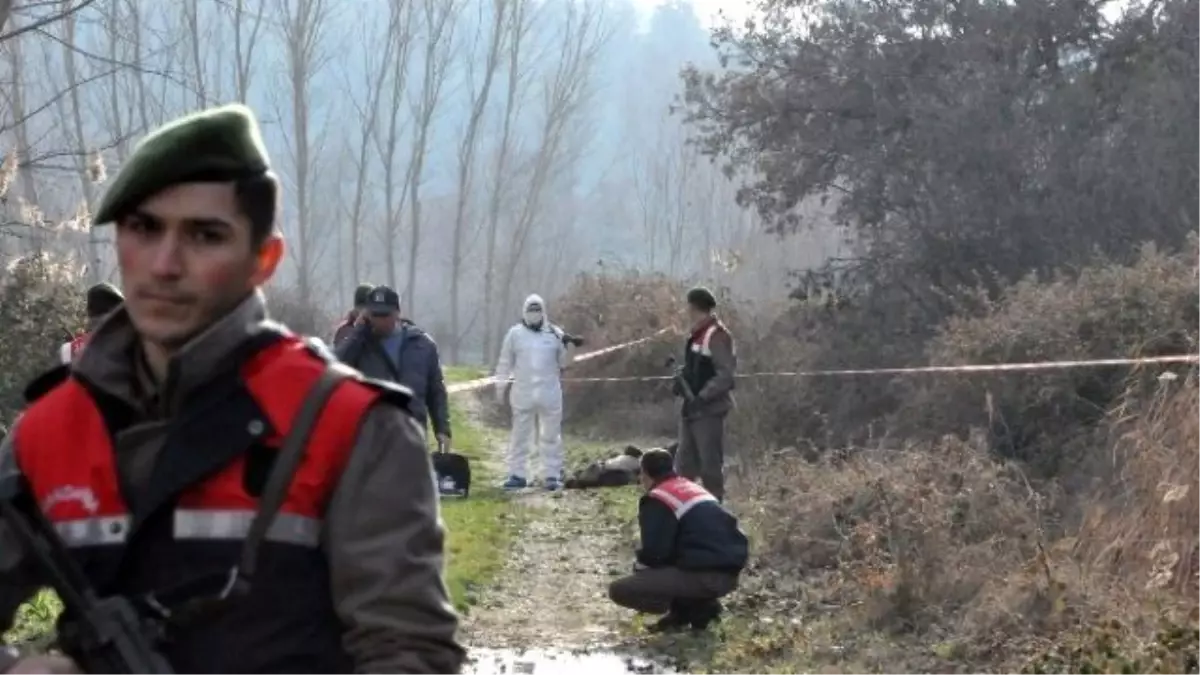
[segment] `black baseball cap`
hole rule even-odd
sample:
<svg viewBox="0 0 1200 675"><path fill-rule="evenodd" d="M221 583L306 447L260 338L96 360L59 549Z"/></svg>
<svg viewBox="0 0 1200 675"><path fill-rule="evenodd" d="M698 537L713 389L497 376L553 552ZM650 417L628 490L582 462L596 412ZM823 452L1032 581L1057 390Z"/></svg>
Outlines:
<svg viewBox="0 0 1200 675"><path fill-rule="evenodd" d="M396 291L387 286L381 285L372 289L367 298L366 305L366 309L370 314L381 315L385 315L400 310L400 298Z"/></svg>

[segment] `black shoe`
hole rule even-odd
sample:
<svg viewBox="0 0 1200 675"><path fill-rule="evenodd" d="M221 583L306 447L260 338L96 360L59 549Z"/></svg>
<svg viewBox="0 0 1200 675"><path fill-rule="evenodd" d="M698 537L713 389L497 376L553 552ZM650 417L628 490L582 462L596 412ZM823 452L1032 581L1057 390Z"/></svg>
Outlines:
<svg viewBox="0 0 1200 675"><path fill-rule="evenodd" d="M667 614L646 628L650 633L658 633L679 630L688 626L691 621L690 617L685 615L677 610L676 608L672 608Z"/></svg>
<svg viewBox="0 0 1200 675"><path fill-rule="evenodd" d="M701 631L707 629L712 623L720 621L720 616L723 610L721 603L714 598L713 600L703 601L692 608L688 615L690 627L694 630Z"/></svg>

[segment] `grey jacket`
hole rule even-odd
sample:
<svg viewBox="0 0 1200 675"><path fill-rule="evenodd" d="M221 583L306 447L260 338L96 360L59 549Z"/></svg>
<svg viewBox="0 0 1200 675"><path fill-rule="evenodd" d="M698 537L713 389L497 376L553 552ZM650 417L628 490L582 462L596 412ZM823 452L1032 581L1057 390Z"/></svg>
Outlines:
<svg viewBox="0 0 1200 675"><path fill-rule="evenodd" d="M398 383L412 391L414 398L410 409L424 428L430 420L435 434L451 435L448 398L436 343L426 333L406 319L401 324L404 333L398 369L384 359L395 359L395 354L385 355L383 345L373 336L369 324L356 327L335 349L336 357L345 364L357 369L370 378Z"/></svg>
<svg viewBox="0 0 1200 675"><path fill-rule="evenodd" d="M329 562L332 594L330 601L345 627L341 638L359 673L459 672L466 654L457 639L458 618L450 603L443 577L445 532L431 475L430 459L417 424L406 413L387 404L371 408L360 423L355 446L325 513L321 542ZM103 324L72 368L95 386L143 411L143 415L113 440L121 479L132 485L144 484L165 441L170 420L187 394L200 388L266 315L262 297L257 293L182 349L172 365L175 386L160 397L147 398L135 392L154 385L129 356L137 337L124 309ZM11 626L17 608L36 591L36 584L21 575L23 554L0 526L0 635ZM11 443L21 435L19 421L0 445L0 473L19 471Z"/></svg>

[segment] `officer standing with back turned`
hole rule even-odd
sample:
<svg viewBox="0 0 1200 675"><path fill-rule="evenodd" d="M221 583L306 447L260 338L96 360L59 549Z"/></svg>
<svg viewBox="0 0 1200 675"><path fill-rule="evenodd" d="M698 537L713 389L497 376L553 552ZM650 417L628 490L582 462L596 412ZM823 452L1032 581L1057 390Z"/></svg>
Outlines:
<svg viewBox="0 0 1200 675"><path fill-rule="evenodd" d="M465 659L443 577L444 532L421 430L407 411L408 391L332 368L324 352L268 321L261 289L283 257L283 240L276 228L279 190L251 110L234 104L172 121L142 141L117 175L96 212L96 225L115 224L115 246L126 298L125 305L101 324L62 381L31 403L0 447L0 480L20 475L98 593L169 601L172 592L241 574L223 610L174 627L160 648L176 672L230 673L279 672L454 673ZM0 530L0 635L10 626L15 611L43 581L6 532ZM0 672L71 672L80 652L65 644L66 656L9 656ZM251 525L271 501L280 505L265 531ZM286 457L300 458L289 481L274 480ZM244 556L243 544L262 534L256 556ZM310 408L316 392L329 393L321 409ZM292 427L310 431L290 437Z"/></svg>

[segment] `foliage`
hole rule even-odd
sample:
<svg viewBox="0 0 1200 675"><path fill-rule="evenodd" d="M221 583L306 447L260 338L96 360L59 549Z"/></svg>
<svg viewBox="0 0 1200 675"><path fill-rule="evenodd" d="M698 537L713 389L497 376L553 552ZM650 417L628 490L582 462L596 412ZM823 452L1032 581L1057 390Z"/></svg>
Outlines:
<svg viewBox="0 0 1200 675"><path fill-rule="evenodd" d="M79 274L70 262L44 253L18 258L0 273L0 326L4 327L0 337L0 424L9 423L23 405L22 390L35 376L57 364L58 348L85 326L84 297L79 288Z"/></svg>

